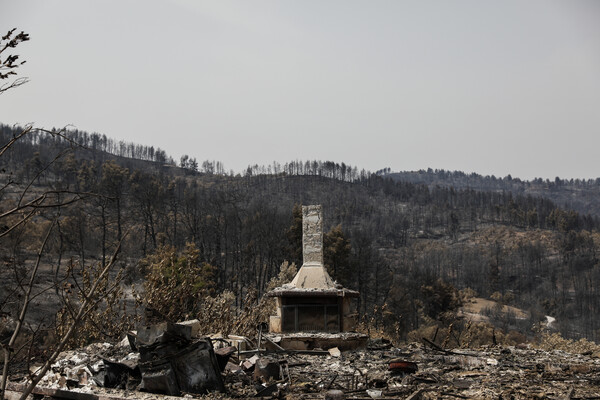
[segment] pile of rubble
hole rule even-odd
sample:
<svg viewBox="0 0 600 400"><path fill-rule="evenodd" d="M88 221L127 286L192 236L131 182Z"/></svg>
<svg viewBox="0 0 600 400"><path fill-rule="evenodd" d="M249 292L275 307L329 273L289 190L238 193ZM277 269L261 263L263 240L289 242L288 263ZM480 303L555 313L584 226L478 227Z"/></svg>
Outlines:
<svg viewBox="0 0 600 400"><path fill-rule="evenodd" d="M408 344L397 348L383 340L371 340L366 350L340 351L336 348L330 349L296 350L270 349L269 343L238 336L227 338L193 338L192 330L177 324L161 324L130 335L117 345L95 344L76 351L64 352L42 380L36 393L54 397L85 400L103 398L141 398L154 399L164 396L139 392L143 391L188 397L221 398L246 398L253 397L299 399L490 399L600 399L600 353L575 354L559 350L544 351L527 345L515 347L488 347L475 350L458 349L450 351L419 343ZM8 389L19 392L19 384L12 382Z"/></svg>
<svg viewBox="0 0 600 400"><path fill-rule="evenodd" d="M292 354L271 357L271 363L279 363L282 371L281 375L274 374L272 383L277 385L278 394L287 398L312 399L322 398L341 399L397 398L402 399L528 399L533 398L556 399L600 399L600 354L573 354L558 350L544 351L525 346L519 347L498 347L473 350L440 351L421 344L410 344L399 348L391 348L387 350L363 350L338 353L332 351L330 355ZM259 393L244 383L248 381L244 375L229 374L224 376L230 397L251 397Z"/></svg>

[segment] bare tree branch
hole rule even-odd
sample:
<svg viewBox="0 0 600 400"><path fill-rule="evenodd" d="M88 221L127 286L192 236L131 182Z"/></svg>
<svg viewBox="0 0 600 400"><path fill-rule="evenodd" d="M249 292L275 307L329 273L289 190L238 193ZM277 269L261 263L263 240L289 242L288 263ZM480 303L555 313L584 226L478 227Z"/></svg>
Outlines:
<svg viewBox="0 0 600 400"><path fill-rule="evenodd" d="M21 329L24 322L27 311L31 301L30 297L32 292L35 280L44 250L56 221L55 219L50 226L40 247L37 257L35 265L31 273L30 280L26 290L21 311L18 318L16 327L8 343L4 349L4 362L2 380L0 385L1 393L4 394L8 375L8 369L11 350L20 334Z"/></svg>
<svg viewBox="0 0 600 400"><path fill-rule="evenodd" d="M27 77L20 77L14 81L9 83L4 84L0 86L0 94L11 89L18 87L30 81Z"/></svg>
<svg viewBox="0 0 600 400"><path fill-rule="evenodd" d="M17 205L20 205L28 191L35 181L37 179L52 165L59 159L61 158L70 151L70 149L66 149L61 152L54 157L54 159L36 173L36 174L30 181L27 185L22 192L18 202Z"/></svg>
<svg viewBox="0 0 600 400"><path fill-rule="evenodd" d="M30 208L33 209L26 215L24 215L22 219L7 229L3 230L0 234L0 238L8 234L17 227L28 220L40 209L55 208L66 206L85 199L87 197L106 197L95 193L87 192L76 192L64 190L62 191L48 191L24 204L16 207L1 214L0 215L0 219L13 215L20 211ZM44 204L44 201L52 194L56 195L61 194L71 194L74 196L69 199L62 202Z"/></svg>
<svg viewBox="0 0 600 400"><path fill-rule="evenodd" d="M10 179L2 186L4 187L0 188L0 192L4 191L7 188L11 185L15 184L15 182L11 179Z"/></svg>
<svg viewBox="0 0 600 400"><path fill-rule="evenodd" d="M18 61L19 55L9 54L5 59L0 58L0 79L7 79L12 76L17 74L15 69L26 62L24 61ZM15 48L18 44L30 40L29 35L22 31L14 36L15 28L11 29L8 33L0 38L0 55L9 48ZM0 86L0 95L10 89L20 86L29 80L26 78L19 78L10 83Z"/></svg>
<svg viewBox="0 0 600 400"><path fill-rule="evenodd" d="M18 222L12 226L0 233L0 238L10 233L19 226L24 223L28 221L37 211L37 209L33 209L29 214L25 216Z"/></svg>
<svg viewBox="0 0 600 400"><path fill-rule="evenodd" d="M9 142L0 147L0 157L17 141L24 136L30 132L34 128L31 126L27 126L23 131L9 140Z"/></svg>
<svg viewBox="0 0 600 400"><path fill-rule="evenodd" d="M86 295L85 295L83 303L80 305L79 310L67 332L60 341L58 345L50 357L46 361L43 366L27 386L21 395L20 400L26 400L29 395L50 368L52 364L67 344L82 319L88 311L88 308L92 300L101 281L108 273L117 260L117 257L121 249L122 239L118 244L112 256L110 261L103 269L100 274L95 280L92 286ZM124 236L124 239L127 235L127 232Z"/></svg>

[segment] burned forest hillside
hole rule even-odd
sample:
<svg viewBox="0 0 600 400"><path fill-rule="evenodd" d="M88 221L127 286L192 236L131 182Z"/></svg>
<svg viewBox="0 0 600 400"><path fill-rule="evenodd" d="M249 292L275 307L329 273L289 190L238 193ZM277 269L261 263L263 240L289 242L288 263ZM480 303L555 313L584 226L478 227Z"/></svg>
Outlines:
<svg viewBox="0 0 600 400"><path fill-rule="evenodd" d="M434 180L420 183L401 175L374 174L346 164L326 161L302 161L250 167L241 174L227 173L220 161L199 162L185 155L178 163L160 149L115 141L102 135L69 130L58 135L33 129L12 145L0 158L0 212L7 216L0 227L2 260L0 306L3 316L16 314L19 304L15 288L24 283L38 255L56 297L68 298L65 288L77 284L100 266L107 264L116 245L122 243L118 277L123 298L134 298L147 305L166 295L180 307L158 310L174 320L199 314L204 306L226 298L239 311L259 303L273 279L282 275L282 265L302 265L300 204L323 205L325 262L331 276L345 287L360 291L358 310L365 329L376 330L396 340L412 339L452 328L455 333L444 337L461 345L461 332L478 323L481 340L530 341L543 331L559 331L565 338L600 340L600 265L598 261L600 241L598 212L590 206L567 209L559 198L510 188L441 184ZM160 293L166 275L157 276L157 265L165 265L164 260L171 262L170 278L193 270L195 278L187 287L178 280L175 286L188 291ZM0 126L0 142L6 143L27 128ZM593 203L574 191L570 204ZM180 301L188 296L194 303ZM99 305L103 312L110 306Z"/></svg>
<svg viewBox="0 0 600 400"><path fill-rule="evenodd" d="M471 189L483 191L510 192L514 194L534 196L547 198L559 206L575 210L582 214L589 214L600 217L600 204L598 200L600 193L600 178L592 179L562 179L556 176L553 180L538 178L528 181L509 175L505 177L483 176L476 173L467 174L461 171L434 170L430 168L426 170L395 172L385 169L378 172L395 180L427 185L431 187L437 186L458 189Z"/></svg>

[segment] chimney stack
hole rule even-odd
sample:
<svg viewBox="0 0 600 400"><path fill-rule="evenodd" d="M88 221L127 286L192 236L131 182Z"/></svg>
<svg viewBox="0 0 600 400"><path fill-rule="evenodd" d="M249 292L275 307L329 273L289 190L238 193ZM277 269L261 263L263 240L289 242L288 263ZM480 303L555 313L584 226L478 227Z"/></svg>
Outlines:
<svg viewBox="0 0 600 400"><path fill-rule="evenodd" d="M303 230L303 265L323 265L323 234L322 211L321 205L302 206L303 220L302 218Z"/></svg>

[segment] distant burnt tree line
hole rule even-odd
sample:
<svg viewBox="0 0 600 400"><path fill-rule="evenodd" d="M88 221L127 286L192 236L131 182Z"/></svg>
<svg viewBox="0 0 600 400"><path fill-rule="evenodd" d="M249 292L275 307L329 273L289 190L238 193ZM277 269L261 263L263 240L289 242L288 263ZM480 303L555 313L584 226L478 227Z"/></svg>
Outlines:
<svg viewBox="0 0 600 400"><path fill-rule="evenodd" d="M600 178L590 179L562 179L558 177L551 179L534 178L531 182L510 176L502 177L497 177L493 175L484 176L474 173L465 173L461 171L449 171L430 168L426 170L397 172L392 172L388 169L378 171L395 180L405 181L433 186L452 187L456 189L472 189L482 191L506 191L515 194L538 196L548 198L556 204L575 210L583 214L591 214L600 217L600 205L596 200L600 192Z"/></svg>
<svg viewBox="0 0 600 400"><path fill-rule="evenodd" d="M414 171L392 172L390 168L386 168L376 172L381 175L389 175L394 178L409 181L415 181L426 184L434 184L458 186L465 186L487 190L504 189L510 188L514 189L519 186L545 185L549 189L554 189L563 186L574 186L578 187L595 186L600 186L600 178L590 179L562 179L556 176L553 180L548 179L536 178L530 181L522 180L518 178L513 178L510 174L505 177L497 177L494 175L488 175L484 176L476 173L467 173L460 171L449 171L442 169L431 169Z"/></svg>
<svg viewBox="0 0 600 400"><path fill-rule="evenodd" d="M318 176L342 181L353 182L367 177L371 174L364 169L360 170L356 167L343 163L338 163L331 161L317 161L319 160L307 161L296 160L283 164L276 162L266 166L260 166L256 164L247 168L244 175L247 177L263 175Z"/></svg>
<svg viewBox="0 0 600 400"><path fill-rule="evenodd" d="M20 163L31 159L40 148L47 149L62 149L67 147L71 144L69 140L90 151L89 154L96 160L105 161L113 156L135 160L150 161L161 165L178 166L185 170L213 175L235 175L234 171L227 171L221 161L206 160L199 164L197 159L186 154L182 155L178 164L162 149L138 144L121 140L117 141L103 134L86 132L74 129L61 130L65 136L56 136L40 130L34 130L17 142L11 158L3 160L4 164L13 162ZM275 162L267 166L254 164L250 166L243 172L244 176L250 176L278 174L297 175L316 175L346 181L356 181L359 177L364 178L370 174L365 169L360 170L344 163L337 163L329 161L304 161L297 160L282 164ZM6 142L23 130L23 127L0 124L0 142ZM53 127L54 132L59 130Z"/></svg>
<svg viewBox="0 0 600 400"><path fill-rule="evenodd" d="M323 204L325 221L325 258L329 270L338 281L361 292L359 311L367 317L377 308L388 307L378 318L391 318L403 335L423 324L425 319L441 317L444 307L456 306L451 289L472 288L484 297L499 292L512 304L530 309L533 315L554 315L573 324L563 326L565 334L598 339L599 328L593 320L600 308L596 233L600 224L597 218L560 208L547 198L503 192L434 186L390 179L387 170L374 174L344 164L325 161L302 161L250 167L241 175L226 174L221 163L208 161L190 168L191 158L182 159L179 169L166 154L156 159L156 152L134 146L130 153L108 154L104 139L80 133L69 137L81 144L55 160L55 156L67 149L67 144L41 133L17 144L1 159L5 177L23 185L31 179L39 187L51 187L92 194L66 210L39 210L38 223L56 218L58 228L45 257L52 263L73 259L81 263L106 262L108 251L130 231L123 243L123 252L128 258L128 280L137 281L150 272L138 261L168 247L180 251L193 244L200 263L212 266L215 293L230 289L235 295L237 304L242 306L247 292L253 289L262 294L284 260L301 264L301 226L298 204ZM23 242L41 240L34 226L12 232L10 244L2 251L16 264L31 245ZM492 227L527 232L547 232L550 238L510 243L498 232L484 236ZM1 141L16 135L16 128L1 126ZM432 291L444 294L439 305L432 304ZM0 209L15 201L7 192Z"/></svg>
<svg viewBox="0 0 600 400"><path fill-rule="evenodd" d="M39 151L39 149L55 149L64 148L69 145L69 140L81 146L90 150L97 155L104 153L120 157L154 162L164 164L174 165L175 163L171 157L167 155L165 151L159 148L152 146L146 146L121 140L117 141L103 134L95 133L90 133L78 130L62 130L54 128L51 131L61 131L65 135L57 136L38 130L33 130L28 134L15 143L15 147L10 160L2 160L5 162L20 162L22 157L31 157L31 152ZM9 126L4 124L0 124L0 141L4 143L24 129L18 126Z"/></svg>

